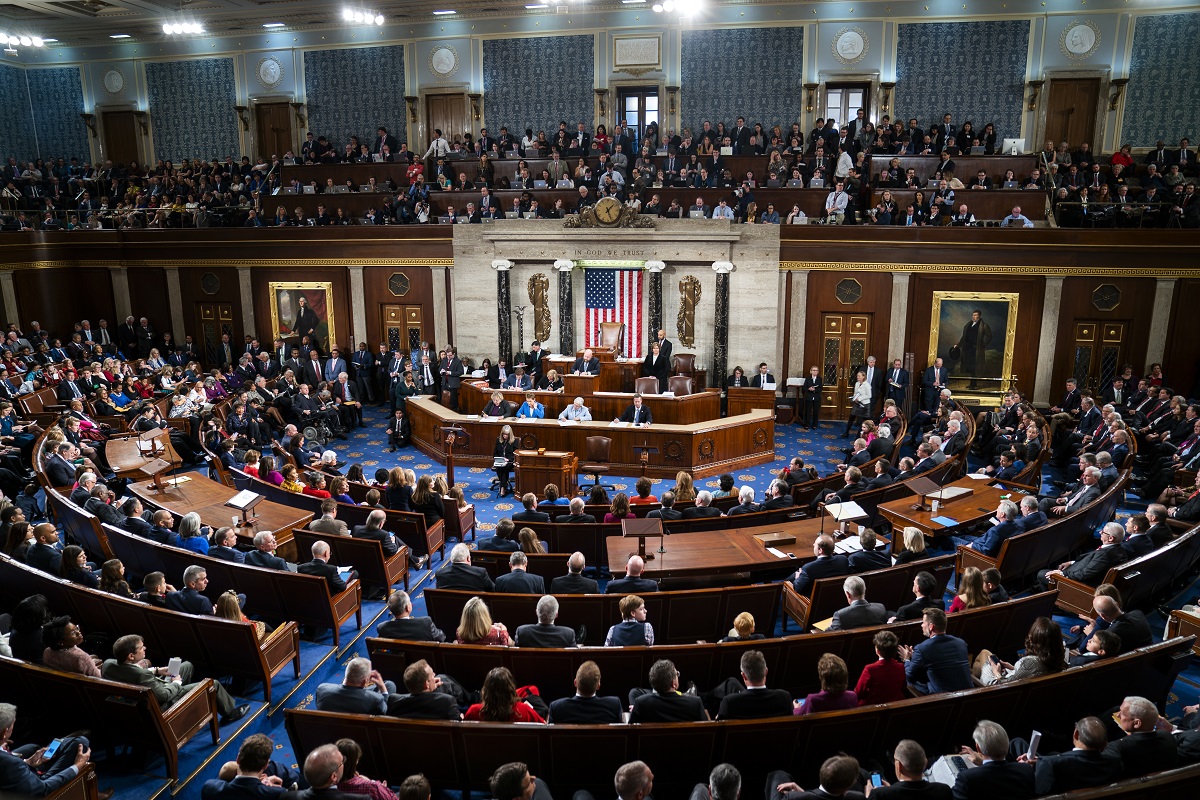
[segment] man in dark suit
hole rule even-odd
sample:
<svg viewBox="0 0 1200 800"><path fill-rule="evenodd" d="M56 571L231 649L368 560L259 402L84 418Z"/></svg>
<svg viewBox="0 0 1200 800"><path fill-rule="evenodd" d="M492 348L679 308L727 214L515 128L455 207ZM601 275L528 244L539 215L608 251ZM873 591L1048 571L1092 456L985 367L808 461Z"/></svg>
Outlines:
<svg viewBox="0 0 1200 800"><path fill-rule="evenodd" d="M214 533L214 544L210 549L208 555L219 559L236 563L244 563L246 553L236 548L237 539L235 530L231 527L224 527ZM164 543L169 542L170 538L176 535L170 529L173 519L169 512L162 510L155 512L156 525L154 529L156 536L165 536ZM160 518L158 514L165 515Z"/></svg>
<svg viewBox="0 0 1200 800"><path fill-rule="evenodd" d="M269 800L280 797L290 785L298 780L299 773L280 762L272 761L271 757L275 751L274 743L270 737L261 733L248 736L242 742L236 755L237 773L228 780L210 779L202 786L200 795L202 800Z"/></svg>
<svg viewBox="0 0 1200 800"><path fill-rule="evenodd" d="M914 647L900 646L900 654L905 663L906 674L909 684L922 694L931 694L968 689L974 685L965 641L946 633L947 618L945 612L935 607L924 610L922 617L922 632L928 638Z"/></svg>
<svg viewBox="0 0 1200 800"><path fill-rule="evenodd" d="M885 457L875 462L875 476L863 482L864 491L868 491L889 486L896 481L892 474L892 466L890 460Z"/></svg>
<svg viewBox="0 0 1200 800"><path fill-rule="evenodd" d="M898 742L893 752L893 764L896 780L890 784L885 781L881 787L871 789L872 797L878 800L895 800L899 798L912 798L916 800L952 800L953 796L951 788L944 784L926 781L924 775L927 763L926 753L919 743L909 738Z"/></svg>
<svg viewBox="0 0 1200 800"><path fill-rule="evenodd" d="M568 574L552 578L550 589L551 594L592 594L599 593L597 580L583 577L581 573L586 567L586 561L584 555L580 552L574 552L568 560Z"/></svg>
<svg viewBox="0 0 1200 800"><path fill-rule="evenodd" d="M621 594L625 595L642 594L658 591L658 584L653 580L641 577L644 569L644 560L635 554L628 559L624 578L609 581L605 590L605 594Z"/></svg>
<svg viewBox="0 0 1200 800"><path fill-rule="evenodd" d="M555 521L559 523L596 523L594 515L583 513L585 504L582 498L576 497L571 500L569 506L570 514L565 516L559 516Z"/></svg>
<svg viewBox="0 0 1200 800"><path fill-rule="evenodd" d="M503 593L532 594L541 594L545 593L544 579L538 575L531 575L527 573L528 560L526 554L520 550L516 550L509 556L510 573L498 577L495 582L495 591Z"/></svg>
<svg viewBox="0 0 1200 800"><path fill-rule="evenodd" d="M922 408L931 414L936 413L941 390L945 388L948 380L948 375L941 357L935 359L934 364L926 368L922 380Z"/></svg>
<svg viewBox="0 0 1200 800"><path fill-rule="evenodd" d="M851 572L856 574L873 570L886 568L891 566L891 560L885 548L878 546L877 538L874 530L865 526L859 535L859 542L862 549L851 554L848 558L849 567Z"/></svg>
<svg viewBox="0 0 1200 800"><path fill-rule="evenodd" d="M643 399L641 394L635 394L631 403L616 421L629 423L635 425L650 425L653 421L653 417L650 409L643 404Z"/></svg>
<svg viewBox="0 0 1200 800"><path fill-rule="evenodd" d="M762 362L758 365L757 372L750 380L750 388L761 389L767 389L777 385L775 377L769 370L766 362Z"/></svg>
<svg viewBox="0 0 1200 800"><path fill-rule="evenodd" d="M681 512L681 519L708 518L713 518L722 516L721 509L711 506L712 494L705 489L697 494L694 505L684 508Z"/></svg>
<svg viewBox="0 0 1200 800"><path fill-rule="evenodd" d="M605 724L620 723L624 709L621 702L617 697L602 697L597 695L600 686L601 678L599 667L592 661L584 661L578 669L574 681L576 692L575 696L558 699L550 704L547 722L555 724Z"/></svg>
<svg viewBox="0 0 1200 800"><path fill-rule="evenodd" d="M793 499L789 490L785 482L775 478L768 486L761 509L765 511L779 510L793 507Z"/></svg>
<svg viewBox="0 0 1200 800"><path fill-rule="evenodd" d="M376 139L372 142L372 153L382 153L385 145L387 146L389 152L394 154L398 150L399 144L396 137L390 134L384 126L379 126Z"/></svg>
<svg viewBox="0 0 1200 800"><path fill-rule="evenodd" d="M835 543L832 537L827 535L820 535L814 543L813 550L816 559L807 563L793 575L793 586L798 593L807 596L810 592L812 583L819 578L839 576L847 576L850 572L849 563L846 557L835 553Z"/></svg>
<svg viewBox="0 0 1200 800"><path fill-rule="evenodd" d="M682 512L675 508L675 492L665 491L659 499L661 505L660 509L653 510L647 513L647 518L657 518L666 521L678 520L682 518Z"/></svg>
<svg viewBox="0 0 1200 800"><path fill-rule="evenodd" d="M600 375L600 364L599 359L595 357L591 348L587 348L583 352L581 356L575 360L570 370L570 374L575 375L582 375L586 374L595 375Z"/></svg>
<svg viewBox="0 0 1200 800"><path fill-rule="evenodd" d="M1040 510L1038 498L1032 495L1027 495L1022 498L1019 507L1022 515L1016 521L1022 533L1039 528L1047 523L1048 519L1045 513Z"/></svg>
<svg viewBox="0 0 1200 800"><path fill-rule="evenodd" d="M937 591L937 582L935 576L927 571L920 571L914 577L912 590L915 597L914 601L901 607L889 618L888 622L900 622L918 619L922 618L925 609L930 608L943 609L943 601L939 598L934 596Z"/></svg>
<svg viewBox="0 0 1200 800"><path fill-rule="evenodd" d="M71 736L63 738L54 757L45 762L33 757L46 749L30 744L10 750L6 747L0 750L0 797L44 797L54 792L75 778L89 762L91 751L88 739L82 736ZM14 731L17 710L16 706L5 703L0 705L0 739L11 743Z"/></svg>
<svg viewBox="0 0 1200 800"><path fill-rule="evenodd" d="M1156 547L1161 547L1171 541L1175 537L1167 525L1168 511L1166 507L1157 503L1153 503L1146 508L1145 515L1151 524L1147 532L1153 541Z"/></svg>
<svg viewBox="0 0 1200 800"><path fill-rule="evenodd" d="M380 541L385 558L389 558L399 552L399 544L394 535L383 528L386 521L386 512L376 509L369 514L365 524L355 526L350 533L353 538Z"/></svg>
<svg viewBox="0 0 1200 800"><path fill-rule="evenodd" d="M862 481L862 470L857 466L850 466L845 469L845 483L839 490L825 489L820 491L809 504L810 511L815 514L821 504L827 505L840 503L849 500L855 495L861 493L865 488Z"/></svg>
<svg viewBox="0 0 1200 800"><path fill-rule="evenodd" d="M659 347L661 356L665 359L668 365L672 365L673 346L670 340L667 338L665 329L658 329L655 341Z"/></svg>
<svg viewBox="0 0 1200 800"><path fill-rule="evenodd" d="M1129 696L1124 699L1117 714L1117 724L1127 735L1109 743L1104 751L1105 755L1119 759L1123 766L1121 778L1132 778L1150 773L1168 770L1177 766L1178 756L1175 738L1169 732L1155 729L1160 718L1154 702L1138 696Z"/></svg>
<svg viewBox="0 0 1200 800"><path fill-rule="evenodd" d="M1125 531L1120 523L1112 522L1104 525L1100 535L1101 545L1097 549L1085 554L1076 560L1062 563L1057 569L1039 571L1038 580L1044 591L1049 588L1051 580L1063 577L1094 587L1099 585L1111 567L1124 563L1128 558L1128 553L1122 546Z"/></svg>
<svg viewBox="0 0 1200 800"><path fill-rule="evenodd" d="M1019 507L1010 500L1002 500L996 509L995 516L998 522L985 533L977 538L965 537L952 537L955 544L968 546L972 549L994 558L998 554L1003 541L1022 532L1017 520L1019 513Z"/></svg>
<svg viewBox="0 0 1200 800"><path fill-rule="evenodd" d="M550 517L548 513L537 511L537 496L531 493L526 493L522 498L523 510L513 514L511 518L514 523L521 522L550 522Z"/></svg>
<svg viewBox="0 0 1200 800"><path fill-rule="evenodd" d="M437 572L436 587L446 589L459 589L490 592L495 590L494 583L484 568L471 566L470 550L466 544L460 542L451 550L450 565Z"/></svg>
<svg viewBox="0 0 1200 800"><path fill-rule="evenodd" d="M886 376L885 372L877 363L876 357L872 355L867 358L866 364L858 366L851 374L864 373L868 384L871 389L871 399L870 406L875 414L882 406Z"/></svg>
<svg viewBox="0 0 1200 800"><path fill-rule="evenodd" d="M433 622L430 617L412 617L412 601L407 593L396 589L389 597L387 605L393 618L378 625L379 637L414 641L446 642L446 635Z"/></svg>
<svg viewBox="0 0 1200 800"><path fill-rule="evenodd" d="M184 571L183 578L184 588L167 594L165 602L166 607L187 613L211 616L215 614L215 605L201 593L207 588L208 580L205 568L198 565L191 565Z"/></svg>
<svg viewBox="0 0 1200 800"><path fill-rule="evenodd" d="M1120 780L1122 764L1119 759L1104 753L1108 740L1106 728L1101 719L1091 716L1077 721L1072 734L1073 749L1059 754L1039 756L1031 760L1023 756L1017 760L1034 764L1035 789L1038 796L1106 785ZM1027 750L1027 745L1020 739L1013 741L1014 748Z"/></svg>
<svg viewBox="0 0 1200 800"><path fill-rule="evenodd" d="M888 612L882 604L865 601L866 584L858 575L845 578L843 589L848 605L834 613L829 630L846 630L883 624L888 619Z"/></svg>
<svg viewBox="0 0 1200 800"><path fill-rule="evenodd" d="M1143 612L1136 610L1123 612L1116 600L1106 596L1096 596L1093 601L1093 610L1109 625L1108 630L1119 637L1121 641L1121 654L1140 648L1153 644L1153 636Z"/></svg>
<svg viewBox="0 0 1200 800"><path fill-rule="evenodd" d="M256 549L248 553L244 560L245 564L258 567L294 572L297 566L276 555L277 541L272 533L268 531L260 531L254 535L253 543Z"/></svg>
<svg viewBox="0 0 1200 800"><path fill-rule="evenodd" d="M64 441L59 444L55 453L44 463L44 470L51 485L55 487L71 487L75 482L75 466L71 460L75 446L69 442Z"/></svg>
<svg viewBox="0 0 1200 800"><path fill-rule="evenodd" d="M742 654L739 664L742 680L746 687L746 691L727 694L721 701L717 715L718 720L735 719L755 719L790 716L793 712L791 697L786 690L767 688L766 683L768 670L765 659L760 651L748 650Z"/></svg>
<svg viewBox="0 0 1200 800"><path fill-rule="evenodd" d="M446 352L446 356L438 365L442 388L450 392L451 411L458 411L458 395L461 384L461 379L465 372L465 368L457 353L457 348L448 345Z"/></svg>
<svg viewBox="0 0 1200 800"><path fill-rule="evenodd" d="M404 686L409 694L388 696L388 715L402 718L437 720L461 720L461 713L456 703L454 695L443 688L442 676L436 674L424 659L408 664L403 675Z"/></svg>
<svg viewBox="0 0 1200 800"><path fill-rule="evenodd" d="M967 769L959 772L952 790L955 800L1022 800L1035 797L1034 772L1028 765L1007 761L1009 738L1001 725L988 720L982 720L977 723L973 735L975 748L962 747L962 756L976 765L975 769Z"/></svg>
<svg viewBox="0 0 1200 800"><path fill-rule="evenodd" d="M820 410L822 398L823 381L818 367L814 366L810 368L810 373L805 377L801 388L802 402L802 424L810 430L817 428L820 420Z"/></svg>
<svg viewBox="0 0 1200 800"><path fill-rule="evenodd" d="M699 696L679 693L679 674L671 660L662 659L654 663L649 672L650 692L638 689L632 689L630 699L632 707L629 723L650 722L686 722L708 720L708 715Z"/></svg>
<svg viewBox="0 0 1200 800"><path fill-rule="evenodd" d="M1126 519L1125 529L1128 534L1122 545L1128 556L1127 560L1132 560L1152 552L1157 549L1152 539L1147 532L1150 526L1147 517L1143 514L1134 514Z"/></svg>
<svg viewBox="0 0 1200 800"><path fill-rule="evenodd" d="M742 486L739 490L738 494L739 504L729 510L727 516L734 516L755 513L762 510L761 506L754 503L754 489L749 486Z"/></svg>
<svg viewBox="0 0 1200 800"><path fill-rule="evenodd" d="M513 643L518 647L558 648L576 646L576 634L570 627L555 625L559 610L559 601L551 595L543 595L536 605L537 624L519 625Z"/></svg>
<svg viewBox="0 0 1200 800"><path fill-rule="evenodd" d="M328 563L331 551L330 546L324 541L318 540L311 545L312 561L305 563L299 564L296 571L300 574L311 575L324 578L331 596L335 596L346 589L346 580L340 575L336 566ZM352 570L350 574L352 579L357 576Z"/></svg>
<svg viewBox="0 0 1200 800"><path fill-rule="evenodd" d="M388 696L396 691L395 685L384 681L378 671L374 670L368 658L352 658L346 665L342 684L322 683L316 688L316 710L346 713L385 715L387 708Z"/></svg>

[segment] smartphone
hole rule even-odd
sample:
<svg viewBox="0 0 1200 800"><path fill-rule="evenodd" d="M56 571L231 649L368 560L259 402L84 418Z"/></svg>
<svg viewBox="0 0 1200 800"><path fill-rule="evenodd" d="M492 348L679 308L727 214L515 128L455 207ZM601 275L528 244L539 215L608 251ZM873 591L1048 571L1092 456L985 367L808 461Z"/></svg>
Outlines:
<svg viewBox="0 0 1200 800"><path fill-rule="evenodd" d="M1001 663L999 658L994 654L989 654L989 661L992 663L997 665Z"/></svg>
<svg viewBox="0 0 1200 800"><path fill-rule="evenodd" d="M168 675L172 678L178 677L180 674L182 659L178 657L172 657L168 664Z"/></svg>
<svg viewBox="0 0 1200 800"><path fill-rule="evenodd" d="M875 772L871 774L871 781L873 786L877 788L882 787L882 780L881 776L879 772Z"/></svg>
<svg viewBox="0 0 1200 800"><path fill-rule="evenodd" d="M57 738L52 741L43 754L43 757L48 760L54 758L63 741L61 738Z"/></svg>

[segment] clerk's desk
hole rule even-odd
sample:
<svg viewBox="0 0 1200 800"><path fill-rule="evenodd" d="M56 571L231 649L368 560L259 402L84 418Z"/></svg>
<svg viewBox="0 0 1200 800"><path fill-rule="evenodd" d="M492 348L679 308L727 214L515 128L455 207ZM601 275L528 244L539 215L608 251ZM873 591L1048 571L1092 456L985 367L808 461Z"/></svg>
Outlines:
<svg viewBox="0 0 1200 800"><path fill-rule="evenodd" d="M568 381L579 391L572 393L569 389L562 392L534 391L535 399L544 406L546 419L556 419L565 407L572 404L576 396L582 396L594 421L605 423L617 418L633 403L633 393L596 391L592 385L596 378L588 378ZM683 396L643 395L643 402L650 411L655 424L677 424L684 425L715 420L720 417L720 392L714 390ZM489 401L494 391L500 391L516 411L526 400L524 391L512 389L496 390L479 386L463 383L459 396L459 406L466 414L480 414Z"/></svg>
<svg viewBox="0 0 1200 800"><path fill-rule="evenodd" d="M461 436L454 446L455 464L492 469L494 444L504 424L511 425L520 448L572 451L578 455L587 452L586 439L589 435L612 438L611 461L613 474L630 476L642 474L635 446L646 444L658 451L650 454L646 475L671 479L681 470L691 471L696 478L705 477L772 462L774 458L774 416L772 411L756 410L746 414L687 424L660 424L655 413L655 423L649 427L611 426L610 418L584 423L559 424L555 415L543 420L504 419L492 420L454 412L423 396L409 399L407 405L413 444L430 457L444 461L446 446L442 428L448 425L461 426L469 435L469 442Z"/></svg>

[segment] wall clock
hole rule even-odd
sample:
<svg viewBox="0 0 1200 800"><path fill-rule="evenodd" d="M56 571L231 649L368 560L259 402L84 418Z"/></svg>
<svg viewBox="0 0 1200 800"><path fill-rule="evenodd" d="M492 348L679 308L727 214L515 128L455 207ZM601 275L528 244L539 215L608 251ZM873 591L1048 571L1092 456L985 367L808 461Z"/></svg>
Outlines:
<svg viewBox="0 0 1200 800"><path fill-rule="evenodd" d="M403 297L408 293L411 287L411 283L409 277L405 274L401 272L396 272L391 275L388 282L389 291L396 297Z"/></svg>

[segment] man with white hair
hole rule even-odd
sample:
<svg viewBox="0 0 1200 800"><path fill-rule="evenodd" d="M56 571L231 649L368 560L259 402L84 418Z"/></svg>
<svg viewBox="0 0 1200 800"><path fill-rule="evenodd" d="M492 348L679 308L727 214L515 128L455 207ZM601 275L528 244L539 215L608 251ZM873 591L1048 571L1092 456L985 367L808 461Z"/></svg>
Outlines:
<svg viewBox="0 0 1200 800"><path fill-rule="evenodd" d="M1002 726L989 720L979 720L972 735L975 747L963 746L961 752L963 758L972 762L978 768L961 770L958 774L953 789L953 797L960 799L1003 797L1007 800L1018 800L1035 797L1034 770L1027 765L1008 761L1009 738Z"/></svg>
<svg viewBox="0 0 1200 800"><path fill-rule="evenodd" d="M694 505L681 510L681 519L707 518L713 518L722 516L721 510L711 505L712 499L712 493L706 490L697 493Z"/></svg>
<svg viewBox="0 0 1200 800"><path fill-rule="evenodd" d="M1178 762L1177 741L1170 732L1157 729L1159 714L1154 702L1139 696L1128 696L1123 701L1116 716L1117 725L1128 735L1111 741L1104 751L1105 755L1120 760L1125 767L1121 777L1126 779L1174 768Z"/></svg>
<svg viewBox="0 0 1200 800"><path fill-rule="evenodd" d="M327 542L319 540L312 544L311 548L312 560L306 563L299 564L296 571L300 574L312 575L324 578L328 586L331 596L335 596L345 590L347 586L347 578L353 580L357 578L357 571L351 570L344 579L336 566L328 563L330 558L331 548Z"/></svg>
<svg viewBox="0 0 1200 800"><path fill-rule="evenodd" d="M742 781L740 773L732 764L722 763L713 768L710 774L708 785L696 784L690 796L690 800L739 800Z"/></svg>
<svg viewBox="0 0 1200 800"><path fill-rule="evenodd" d="M871 603L865 600L866 585L861 577L854 575L846 578L843 583L843 591L848 605L834 613L829 630L843 630L884 624L887 620L888 614L887 610L881 603Z"/></svg>
<svg viewBox="0 0 1200 800"><path fill-rule="evenodd" d="M1048 516L1052 514L1060 516L1075 512L1089 504L1100 496L1102 492L1099 487L1100 470L1094 466L1088 468L1083 472L1079 486L1072 492L1056 498L1041 497L1039 504L1039 509Z"/></svg>
<svg viewBox="0 0 1200 800"><path fill-rule="evenodd" d="M954 544L967 546L990 557L996 557L1004 541L1013 536L1023 532L1017 521L1020 513L1017 505L1010 500L1001 500L995 512L995 518L999 521L985 533L977 538L965 537L952 537Z"/></svg>
<svg viewBox="0 0 1200 800"><path fill-rule="evenodd" d="M516 550L510 554L509 559L510 572L497 578L495 582L497 592L523 594L541 594L545 593L544 578L539 575L532 575L527 572L528 559L524 551Z"/></svg>
<svg viewBox="0 0 1200 800"><path fill-rule="evenodd" d="M576 397L571 405L567 406L559 415L559 420L572 421L591 421L592 417L589 410L582 397Z"/></svg>
<svg viewBox="0 0 1200 800"><path fill-rule="evenodd" d="M457 589L488 592L495 591L495 585L484 568L472 566L470 550L466 544L460 542L451 549L450 564L439 571L436 578L436 587L443 589Z"/></svg>
<svg viewBox="0 0 1200 800"><path fill-rule="evenodd" d="M514 642L517 647L531 647L550 648L573 647L576 643L576 634L570 627L555 625L559 610L559 601L551 595L543 595L536 605L537 623L518 626Z"/></svg>
<svg viewBox="0 0 1200 800"><path fill-rule="evenodd" d="M78 507L83 508L90 498L92 489L97 484L97 476L93 473L89 471L82 474L77 481L77 487L70 493L70 500Z"/></svg>
<svg viewBox="0 0 1200 800"><path fill-rule="evenodd" d="M345 668L344 679L341 684L323 683L318 686L316 692L316 709L322 711L332 711L344 713L377 714L385 714L387 710L387 697L397 690L393 682L383 680L379 672L373 669L369 658L356 657L348 661Z"/></svg>
<svg viewBox="0 0 1200 800"><path fill-rule="evenodd" d="M728 516L740 515L754 513L763 509L755 503L755 493L753 488L749 486L742 486L738 492L739 505L729 510Z"/></svg>
<svg viewBox="0 0 1200 800"><path fill-rule="evenodd" d="M947 424L947 429L940 449L949 457L957 455L965 448L966 438L965 432L961 431L961 422L957 419L951 418Z"/></svg>
<svg viewBox="0 0 1200 800"><path fill-rule="evenodd" d="M641 594L658 591L658 584L653 580L642 577L645 564L641 557L634 555L629 558L625 572L625 578L610 580L605 590L605 594Z"/></svg>
<svg viewBox="0 0 1200 800"><path fill-rule="evenodd" d="M761 507L762 510L776 510L793 507L793 499L790 490L784 481L775 478L766 489L765 500Z"/></svg>
<svg viewBox="0 0 1200 800"><path fill-rule="evenodd" d="M1099 585L1111 567L1116 566L1128 560L1128 552L1121 546L1124 539L1125 530L1119 522L1106 523L1101 532L1101 543L1099 547L1075 560L1061 563L1057 569L1040 571L1038 575L1038 580L1044 590L1049 589L1051 581L1063 577L1094 587Z"/></svg>

